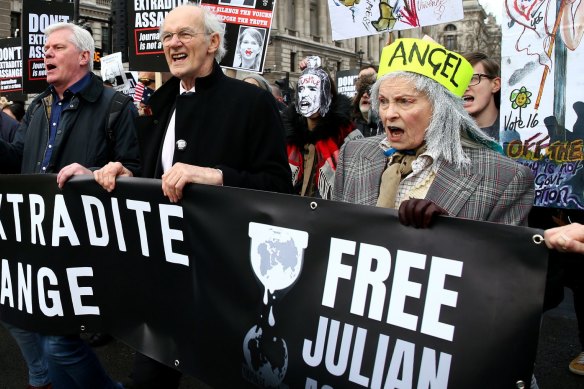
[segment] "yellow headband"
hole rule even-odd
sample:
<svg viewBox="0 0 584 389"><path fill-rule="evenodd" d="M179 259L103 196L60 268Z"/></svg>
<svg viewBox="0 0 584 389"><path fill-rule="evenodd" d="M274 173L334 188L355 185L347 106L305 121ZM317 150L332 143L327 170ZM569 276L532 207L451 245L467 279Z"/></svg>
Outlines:
<svg viewBox="0 0 584 389"><path fill-rule="evenodd" d="M378 79L385 74L401 71L411 72L423 75L432 79L440 84L457 96L462 97L473 75L473 67L466 59L459 54L448 50L436 42L411 38L402 38L387 46L383 49L379 66Z"/></svg>

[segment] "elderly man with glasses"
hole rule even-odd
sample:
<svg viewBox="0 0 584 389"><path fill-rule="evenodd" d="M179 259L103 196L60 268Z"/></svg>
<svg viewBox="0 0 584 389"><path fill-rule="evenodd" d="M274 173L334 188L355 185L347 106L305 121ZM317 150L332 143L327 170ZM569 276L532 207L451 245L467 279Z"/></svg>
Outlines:
<svg viewBox="0 0 584 389"><path fill-rule="evenodd" d="M247 83L226 77L217 63L225 55L224 40L224 29L217 17L206 8L193 5L185 5L176 8L168 14L160 28L160 35L169 69L174 76L154 93L149 102L152 109L152 116L140 117L137 126L143 158L143 172L146 177L162 178L162 191L173 203L182 199L184 186L189 183L224 185L281 192L290 192L290 171L286 159L282 125L273 97L268 93ZM115 187L115 177L124 173L125 167L118 163L113 163L96 172L96 180L110 191Z"/></svg>
<svg viewBox="0 0 584 389"><path fill-rule="evenodd" d="M172 202L179 202L183 197L183 190L188 183L229 186L287 193L291 192L291 172L287 160L283 129L276 103L271 93L248 83L225 76L218 63L225 53L224 42L224 27L217 17L207 9L194 5L184 5L171 10L160 27L160 35L169 69L174 77L158 88L149 100L153 115L138 117L137 126L145 177L161 178L163 194ZM132 376L135 388L177 388L180 380L180 372L137 352ZM116 177L124 174L126 167L118 163L111 163L95 173L95 179L108 191L114 190ZM172 340L156 333L158 345L172 347ZM154 305L152 315L156 316Z"/></svg>

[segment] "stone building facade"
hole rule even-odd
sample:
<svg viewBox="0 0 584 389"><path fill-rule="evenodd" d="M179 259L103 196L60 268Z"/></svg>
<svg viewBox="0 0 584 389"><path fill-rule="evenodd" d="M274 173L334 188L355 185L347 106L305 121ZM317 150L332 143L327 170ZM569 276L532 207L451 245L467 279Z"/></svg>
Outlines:
<svg viewBox="0 0 584 389"><path fill-rule="evenodd" d="M0 37L10 37L11 25L11 5L9 0L0 0Z"/></svg>
<svg viewBox="0 0 584 389"><path fill-rule="evenodd" d="M430 29L430 35L447 48L463 54L475 51L481 51L500 62L501 56L501 27L497 24L493 15L487 15L483 7L479 4L478 0L463 0L464 19L459 21L433 26Z"/></svg>
<svg viewBox="0 0 584 389"><path fill-rule="evenodd" d="M266 59L264 76L270 81L287 78L293 86L299 75L298 62L307 55L318 55L323 59L323 64L333 76L337 71L360 67L366 64L378 65L381 52L385 45L397 37L420 37L426 33L447 47L463 53L469 51L480 50L500 59L500 46L501 30L492 17L487 15L477 0L463 0L465 19L457 22L446 24L352 39L332 41L327 0L277 0ZM97 46L107 55L112 52L112 36L119 33L120 29L127 27L114 25L112 17L112 0L80 0L79 21L92 29ZM8 37L17 34L20 27L20 16L22 9L22 0L0 0L0 36Z"/></svg>

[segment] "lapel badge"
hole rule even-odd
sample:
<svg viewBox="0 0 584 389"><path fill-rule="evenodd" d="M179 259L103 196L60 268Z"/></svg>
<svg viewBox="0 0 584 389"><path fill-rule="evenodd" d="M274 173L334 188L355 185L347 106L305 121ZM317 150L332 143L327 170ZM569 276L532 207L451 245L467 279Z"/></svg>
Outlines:
<svg viewBox="0 0 584 389"><path fill-rule="evenodd" d="M186 147L187 146L187 142L185 140L181 139L176 142L176 143L178 150L183 151Z"/></svg>

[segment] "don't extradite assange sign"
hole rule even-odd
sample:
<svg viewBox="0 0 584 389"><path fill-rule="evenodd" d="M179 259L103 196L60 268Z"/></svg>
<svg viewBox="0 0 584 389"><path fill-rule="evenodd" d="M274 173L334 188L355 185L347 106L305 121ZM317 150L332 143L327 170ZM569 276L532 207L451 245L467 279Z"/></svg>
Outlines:
<svg viewBox="0 0 584 389"><path fill-rule="evenodd" d="M82 331L107 331L144 354L196 376L213 387L343 388L347 387L456 388L476 386L492 388L515 387L516 382L530 380L536 350L546 267L546 248L531 241L536 230L441 217L429 231L399 225L395 211L314 199L224 187L190 185L181 204L170 204L162 194L159 180L121 179L114 193L108 194L89 177L75 178L59 191L54 175L0 175L0 319L25 328L46 333L76 333Z"/></svg>

